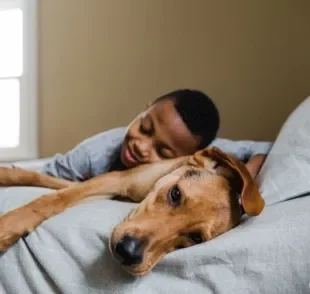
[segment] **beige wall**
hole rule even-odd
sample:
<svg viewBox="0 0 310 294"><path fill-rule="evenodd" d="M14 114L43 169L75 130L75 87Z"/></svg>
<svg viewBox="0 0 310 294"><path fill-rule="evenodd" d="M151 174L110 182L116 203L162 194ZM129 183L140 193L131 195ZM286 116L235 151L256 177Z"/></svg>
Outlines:
<svg viewBox="0 0 310 294"><path fill-rule="evenodd" d="M57 152L64 152L86 137L106 129L126 124L152 99L175 88L189 87L203 89L215 100L221 110L222 120L220 135L236 139L274 139L281 124L291 110L310 93L310 0L236 0L232 1L186 0L40 0L40 144L41 156L47 156Z"/></svg>

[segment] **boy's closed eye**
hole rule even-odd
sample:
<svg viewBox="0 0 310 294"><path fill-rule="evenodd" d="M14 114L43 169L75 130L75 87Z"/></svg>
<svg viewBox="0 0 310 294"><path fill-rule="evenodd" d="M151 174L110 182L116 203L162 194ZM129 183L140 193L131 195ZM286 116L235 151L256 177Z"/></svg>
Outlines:
<svg viewBox="0 0 310 294"><path fill-rule="evenodd" d="M153 121L151 117L147 115L143 116L142 116L140 120L139 131L143 134L148 135L146 136L151 136L155 135L155 130ZM158 156L163 159L167 159L174 158L175 156L174 152L172 151L170 147L165 144L161 142L155 142L155 150Z"/></svg>
<svg viewBox="0 0 310 294"><path fill-rule="evenodd" d="M140 119L140 123L139 130L140 132L147 135L151 135L153 132L153 127L152 122L147 118L143 117Z"/></svg>

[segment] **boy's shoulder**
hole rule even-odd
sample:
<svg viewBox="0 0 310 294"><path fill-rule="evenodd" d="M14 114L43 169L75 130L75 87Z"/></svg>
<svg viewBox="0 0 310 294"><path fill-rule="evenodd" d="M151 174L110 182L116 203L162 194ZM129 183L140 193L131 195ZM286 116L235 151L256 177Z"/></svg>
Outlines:
<svg viewBox="0 0 310 294"><path fill-rule="evenodd" d="M90 165L90 171L92 176L98 175L108 171L111 165L116 159L124 140L126 134L127 128L125 127L119 127L104 131L86 139L82 143L83 154L85 154L89 161Z"/></svg>
<svg viewBox="0 0 310 294"><path fill-rule="evenodd" d="M116 128L108 129L93 136L94 137L124 137L126 133L127 127L118 127Z"/></svg>
<svg viewBox="0 0 310 294"><path fill-rule="evenodd" d="M120 148L126 134L126 127L120 127L118 128L110 129L85 139L72 149L65 154L57 154L54 156L42 167L41 172L46 174L71 180L75 180L82 181L98 175L107 171L117 155L117 152Z"/></svg>
<svg viewBox="0 0 310 294"><path fill-rule="evenodd" d="M117 127L119 128L115 128L104 131L99 133L84 140L82 144L86 147L91 148L93 146L102 147L107 144L113 146L117 145L123 141L126 134L127 127Z"/></svg>

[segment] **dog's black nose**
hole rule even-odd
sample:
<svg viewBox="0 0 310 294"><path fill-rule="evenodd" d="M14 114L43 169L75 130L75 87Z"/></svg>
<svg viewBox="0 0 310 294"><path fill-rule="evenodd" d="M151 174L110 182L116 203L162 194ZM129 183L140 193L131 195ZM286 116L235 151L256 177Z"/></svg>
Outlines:
<svg viewBox="0 0 310 294"><path fill-rule="evenodd" d="M143 246L142 241L134 237L127 235L125 235L116 245L115 250L115 254L117 259L124 265L128 266L141 263L143 258Z"/></svg>

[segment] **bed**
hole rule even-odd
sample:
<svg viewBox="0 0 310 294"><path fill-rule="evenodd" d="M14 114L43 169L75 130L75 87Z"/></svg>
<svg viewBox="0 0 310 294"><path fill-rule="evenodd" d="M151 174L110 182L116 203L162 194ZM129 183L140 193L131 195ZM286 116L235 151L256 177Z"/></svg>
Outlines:
<svg viewBox="0 0 310 294"><path fill-rule="evenodd" d="M0 293L18 294L39 293L83 294L88 293L131 293L135 294L158 293L243 293L270 293L275 294L310 293L310 196L297 197L310 190L310 97L297 108L284 124L274 145L258 177L259 186L267 205L260 216L251 218L244 217L240 226L206 243L171 253L165 256L161 262L145 277L135 278L126 273L111 256L107 246L109 236L114 225L121 221L136 204L113 201L95 201L74 207L46 221L32 233L17 242L7 251L0 254ZM22 187L0 188L0 214L52 190L42 188ZM27 166L27 162L15 164L30 169L38 169L43 162L36 162L36 166Z"/></svg>

